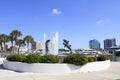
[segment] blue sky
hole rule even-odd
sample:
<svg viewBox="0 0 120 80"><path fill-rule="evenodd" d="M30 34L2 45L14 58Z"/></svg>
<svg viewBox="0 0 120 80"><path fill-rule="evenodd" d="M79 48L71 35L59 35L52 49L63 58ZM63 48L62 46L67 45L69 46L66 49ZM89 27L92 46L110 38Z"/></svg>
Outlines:
<svg viewBox="0 0 120 80"><path fill-rule="evenodd" d="M47 39L52 39L50 38L54 35L51 33L58 31L59 33L59 48L63 47L62 43L63 43L62 39L68 39L72 45L72 48L83 48L87 49L89 46L88 44L89 40L93 39L97 39L101 43L101 47L103 47L103 40L107 38L116 38L119 45L120 41L120 0L0 0L0 34L2 33L9 34L12 30L16 29L20 30L23 34L23 37L29 34L33 36L35 40L39 40L43 43L43 34L46 33Z"/></svg>

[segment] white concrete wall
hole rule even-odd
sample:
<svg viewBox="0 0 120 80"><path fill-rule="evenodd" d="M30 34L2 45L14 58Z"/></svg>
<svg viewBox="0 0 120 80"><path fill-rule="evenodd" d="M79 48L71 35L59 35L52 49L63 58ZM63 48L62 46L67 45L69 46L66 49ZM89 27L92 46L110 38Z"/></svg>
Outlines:
<svg viewBox="0 0 120 80"><path fill-rule="evenodd" d="M73 70L75 71L72 72L87 72L98 71L106 69L109 67L110 67L110 60L105 61L93 62L87 64L83 66L82 65L80 69Z"/></svg>
<svg viewBox="0 0 120 80"><path fill-rule="evenodd" d="M0 58L0 64L2 64L5 59L6 58Z"/></svg>
<svg viewBox="0 0 120 80"><path fill-rule="evenodd" d="M12 62L5 60L3 63L3 67L7 69L18 71L27 72L34 72L38 73L36 72L41 73L64 73L79 72L84 72L93 71L97 71L105 69L109 67L110 66L110 62L109 60L105 61L97 62L92 62L87 64L83 66L77 66L70 64L58 64L60 63L55 64L47 63L49 64L45 63L38 63L30 64L18 62Z"/></svg>

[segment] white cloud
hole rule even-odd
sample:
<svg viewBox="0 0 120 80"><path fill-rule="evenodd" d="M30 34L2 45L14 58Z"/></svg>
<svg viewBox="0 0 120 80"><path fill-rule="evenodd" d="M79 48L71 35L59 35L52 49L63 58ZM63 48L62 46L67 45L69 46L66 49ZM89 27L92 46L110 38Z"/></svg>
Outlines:
<svg viewBox="0 0 120 80"><path fill-rule="evenodd" d="M97 24L103 24L103 20L99 20L98 19Z"/></svg>
<svg viewBox="0 0 120 80"><path fill-rule="evenodd" d="M52 14L56 15L61 14L62 14L62 11L61 11L57 9L52 9Z"/></svg>
<svg viewBox="0 0 120 80"><path fill-rule="evenodd" d="M109 19L100 19L102 20L98 20L95 22L99 25L103 24L107 24L111 23L111 20Z"/></svg>

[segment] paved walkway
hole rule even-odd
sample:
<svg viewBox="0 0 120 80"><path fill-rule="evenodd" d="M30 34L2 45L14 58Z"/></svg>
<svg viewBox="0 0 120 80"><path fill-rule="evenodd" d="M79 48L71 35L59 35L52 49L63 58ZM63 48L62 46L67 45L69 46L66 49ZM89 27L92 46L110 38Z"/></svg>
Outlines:
<svg viewBox="0 0 120 80"><path fill-rule="evenodd" d="M62 74L48 74L34 73L30 73L26 72L24 73L16 72L8 70L3 69L1 65L0 66L0 80L114 80L120 78L120 62L111 62L111 64L110 68L109 68L105 70L94 72L78 73Z"/></svg>

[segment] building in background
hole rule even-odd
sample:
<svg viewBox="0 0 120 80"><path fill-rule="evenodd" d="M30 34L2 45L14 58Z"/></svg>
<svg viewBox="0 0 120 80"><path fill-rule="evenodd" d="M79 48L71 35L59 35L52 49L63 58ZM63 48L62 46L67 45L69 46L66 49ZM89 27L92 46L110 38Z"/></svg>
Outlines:
<svg viewBox="0 0 120 80"><path fill-rule="evenodd" d="M20 48L16 45L15 44L14 49L15 53L18 53L18 47L19 49L19 53L25 53L29 50L24 46L21 46Z"/></svg>
<svg viewBox="0 0 120 80"><path fill-rule="evenodd" d="M89 48L91 49L100 50L100 42L95 39L91 40L89 42Z"/></svg>
<svg viewBox="0 0 120 80"><path fill-rule="evenodd" d="M94 49L85 49L87 50L83 50L82 53L85 54L104 54L102 52Z"/></svg>
<svg viewBox="0 0 120 80"><path fill-rule="evenodd" d="M42 44L38 41L36 41L32 43L32 45L31 49L35 51L43 50L42 49Z"/></svg>
<svg viewBox="0 0 120 80"><path fill-rule="evenodd" d="M111 50L109 49L113 46L116 46L116 39L114 38L110 39L105 39L104 42L104 49L107 50Z"/></svg>
<svg viewBox="0 0 120 80"><path fill-rule="evenodd" d="M8 44L5 45L6 50L10 50L11 48L12 47Z"/></svg>

